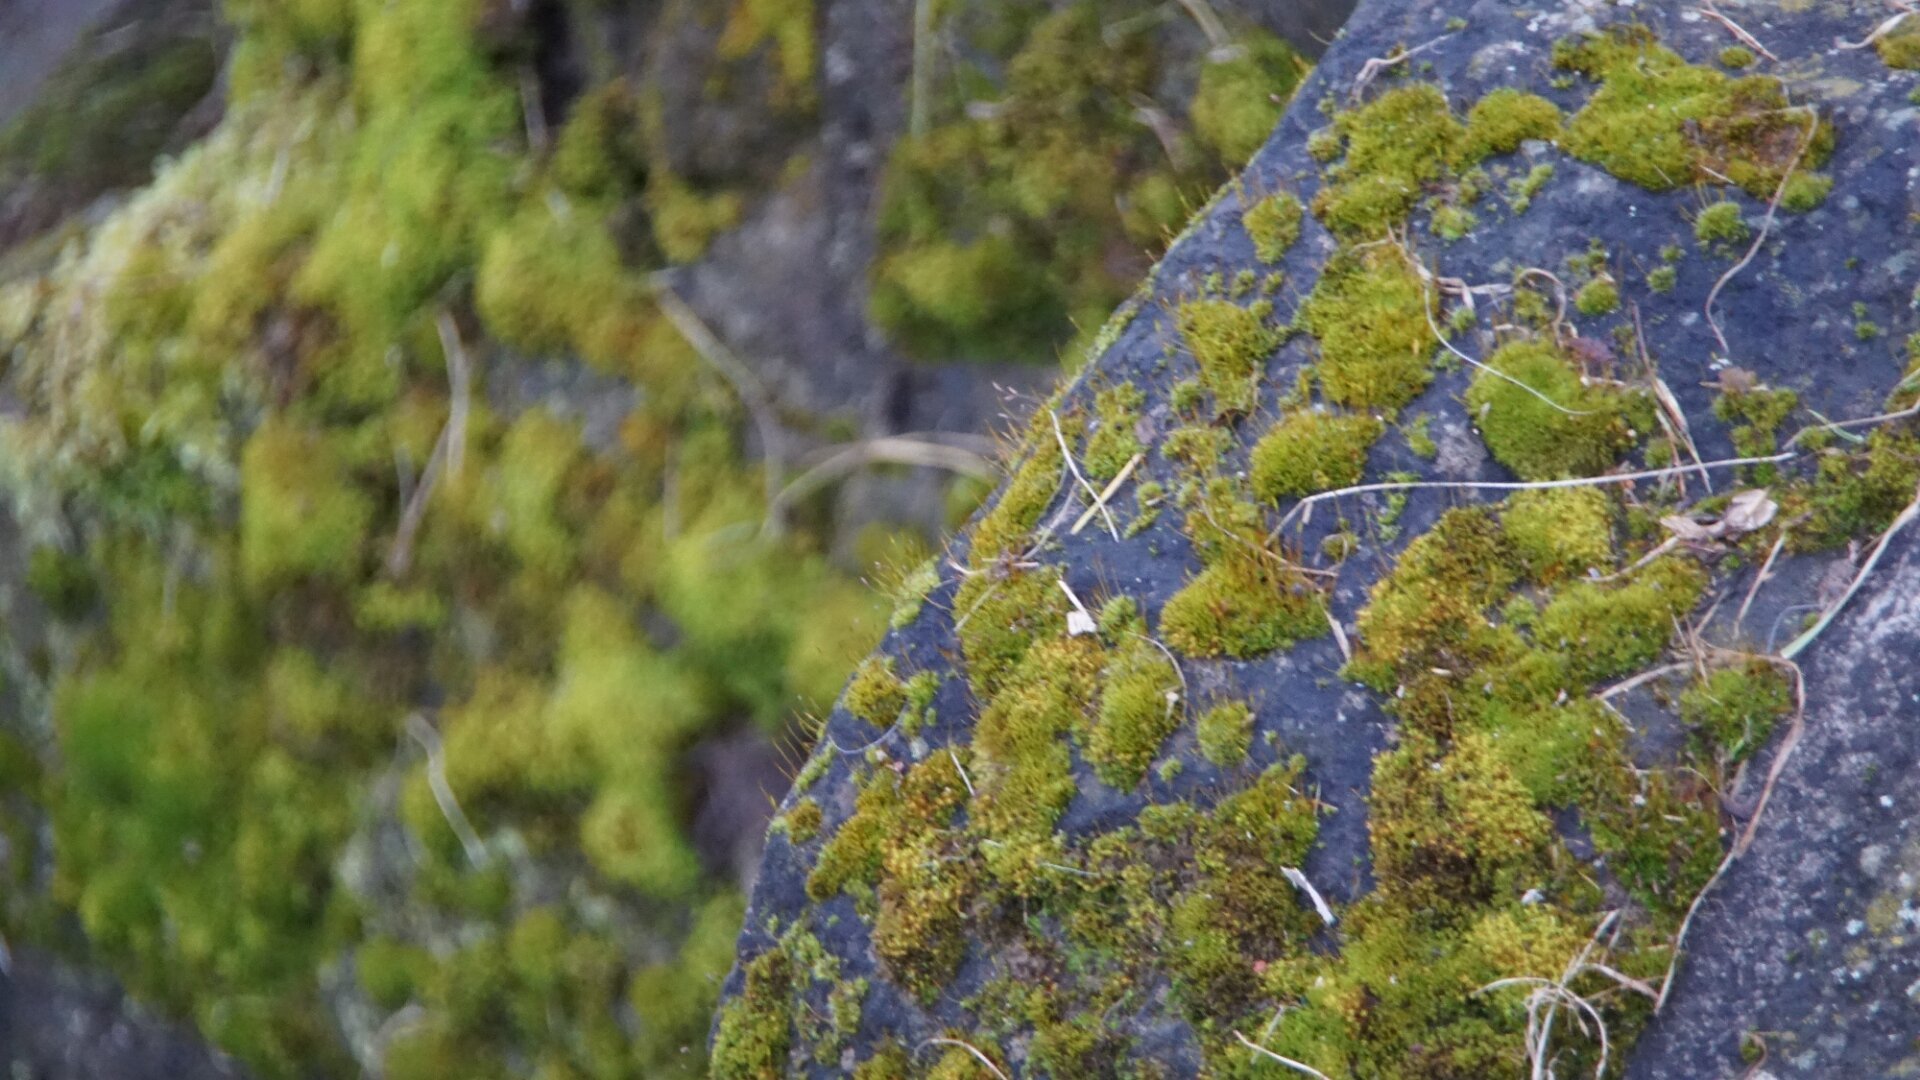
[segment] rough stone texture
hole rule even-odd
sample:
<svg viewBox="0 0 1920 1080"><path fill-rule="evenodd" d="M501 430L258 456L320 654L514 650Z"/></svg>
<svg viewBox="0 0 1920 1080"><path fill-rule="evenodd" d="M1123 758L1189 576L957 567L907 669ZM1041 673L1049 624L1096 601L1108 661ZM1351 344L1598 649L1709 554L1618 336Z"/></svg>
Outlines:
<svg viewBox="0 0 1920 1080"><path fill-rule="evenodd" d="M1882 1076L1920 1074L1920 913L1920 782L1914 781L1920 689L1906 662L1920 647L1920 553L1910 537L1895 542L1866 588L1806 655L1806 732L1787 762L1750 852L1715 886L1694 924L1672 998L1632 1052L1629 1077ZM1861 39L1887 12L1877 2L1754 2L1724 8L1782 59L1759 70L1783 77L1794 100L1815 102L1837 127L1832 198L1811 213L1781 216L1756 260L1724 289L1716 309L1732 361L1832 418L1873 415L1905 369L1900 342L1914 329L1916 187L1914 77L1887 69L1872 50L1839 50L1836 38ZM1439 275L1503 284L1523 265L1556 267L1600 240L1707 460L1736 456L1711 406L1723 367L1701 304L1730 261L1696 251L1691 218L1716 192L1649 193L1543 143L1528 143L1519 163L1551 162L1558 171L1523 216L1493 210L1466 239L1443 244L1415 214L1412 243ZM1524 7L1498 0L1425 5L1367 0L1242 179L1254 192L1288 186L1308 202L1321 181L1305 145L1327 100L1341 107L1368 59L1435 40L1410 65L1444 89L1457 111L1496 86L1517 85L1577 111L1591 86L1552 87L1551 45L1571 33L1635 19L1692 62L1708 63L1735 39L1690 4L1559 1ZM1194 701L1228 689L1257 706L1253 769L1274 759L1262 733L1308 758L1307 781L1330 807L1306 873L1337 903L1368 890L1366 800L1372 755L1390 740L1390 722L1370 694L1337 680L1338 648L1324 638L1248 662L1182 660ZM770 840L740 946L746 960L774 944L769 928L807 917L846 978L873 977L856 1043L866 1049L891 1036L909 1048L968 1022L959 1005L997 959L973 949L950 988L928 1007L889 982L846 895L814 905L804 891L812 855L778 835ZM1208 277L1256 265L1237 199L1227 196L1205 211L1157 268L1138 313L1066 393L1059 408L1089 407L1097 388L1130 379L1146 391L1149 445L1170 426L1169 388L1193 372L1170 310ZM1116 542L1096 526L1039 553L1082 596L1124 592L1138 598L1150 619L1198 566L1171 510L1140 534ZM910 759L969 742L977 707L959 678L946 678L922 745L875 730L840 708L827 720L824 773L802 792L822 805L828 834L851 813L859 769L846 749L879 745ZM1403 469L1427 479L1511 480L1486 454L1461 401L1469 373L1442 373L1406 414L1432 413L1438 460L1422 461L1392 434L1373 448L1369 477ZM1096 782L1076 757L1079 792L1058 827L1071 837L1129 821L1145 803L1218 795L1222 774L1195 753L1189 726L1164 748L1184 769L1121 793ZM1749 648L1776 648L1852 574L1845 554L1783 558L1742 624ZM919 617L880 646L902 671L963 671L953 625L954 574L948 570ZM1171 1010L1128 1020L1139 1047L1177 1076L1198 1070L1191 1034ZM1275 306L1282 322L1311 288L1336 242L1309 216ZM1330 606L1348 626L1398 545L1368 546L1342 565ZM1414 492L1402 518L1403 536L1417 536L1467 493ZM1269 357L1264 387L1288 388L1316 347L1302 335ZM1654 294L1643 282L1668 243L1688 249L1675 290ZM1752 581L1747 567L1727 585L1732 597L1705 632L1732 640L1731 614ZM1773 747L1727 800L1729 830L1743 825L1734 808L1754 798ZM1262 409L1242 424L1228 472L1274 415L1266 389ZM1083 505L1066 481L1043 520L1070 523ZM1626 314L1575 321L1581 335L1604 341ZM1742 1035L1759 1031L1768 1055L1757 1072L1741 1055ZM1136 478L1178 482L1155 452ZM1637 722L1658 709L1644 692L1622 706ZM1347 513L1377 514L1381 499L1351 499ZM1308 528L1302 547L1312 551L1329 522ZM1474 333L1458 343L1481 356L1489 343ZM1861 317L1885 330L1872 340L1855 332Z"/></svg>

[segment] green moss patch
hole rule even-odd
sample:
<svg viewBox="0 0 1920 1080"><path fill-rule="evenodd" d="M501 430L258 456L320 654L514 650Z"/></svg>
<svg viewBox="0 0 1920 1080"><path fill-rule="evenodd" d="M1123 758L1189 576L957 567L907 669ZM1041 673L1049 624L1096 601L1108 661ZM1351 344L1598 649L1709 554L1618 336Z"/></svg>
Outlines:
<svg viewBox="0 0 1920 1080"><path fill-rule="evenodd" d="M1487 359L1488 370L1478 371L1466 397L1492 455L1525 480L1541 480L1598 474L1613 466L1634 441L1636 420L1645 407L1642 396L1605 385L1587 383L1571 360L1544 341L1521 341L1507 345Z"/></svg>
<svg viewBox="0 0 1920 1080"><path fill-rule="evenodd" d="M1527 140L1554 140L1561 131L1562 114L1556 105L1542 97L1512 88L1504 87L1490 92L1472 107L1468 114L1464 154L1465 160L1476 161L1491 155L1511 153Z"/></svg>
<svg viewBox="0 0 1920 1080"><path fill-rule="evenodd" d="M1598 488L1560 488L1516 493L1503 508L1502 521L1507 538L1531 578L1543 584L1586 575L1589 570L1610 568L1614 560L1613 501Z"/></svg>
<svg viewBox="0 0 1920 1080"><path fill-rule="evenodd" d="M1297 198L1288 192L1280 192L1262 199L1244 213L1243 223L1255 246L1256 258L1270 264L1279 262L1298 240L1305 209Z"/></svg>
<svg viewBox="0 0 1920 1080"><path fill-rule="evenodd" d="M1729 764L1738 763L1764 745L1776 724L1794 711L1793 696L1789 678L1771 664L1755 661L1735 666L1715 669L1684 691L1680 700L1681 716L1712 749L1716 756Z"/></svg>
<svg viewBox="0 0 1920 1080"><path fill-rule="evenodd" d="M1202 754L1210 761L1223 767L1237 766L1244 761L1251 744L1254 714L1244 702L1235 701L1218 704L1201 715L1196 725L1197 742Z"/></svg>
<svg viewBox="0 0 1920 1080"><path fill-rule="evenodd" d="M1266 359L1283 340L1281 333L1268 324L1272 306L1264 301L1247 308L1223 299L1198 299L1181 304L1176 315L1180 333L1199 368L1201 383L1213 394L1216 414L1245 413L1255 405L1258 384Z"/></svg>
<svg viewBox="0 0 1920 1080"><path fill-rule="evenodd" d="M1693 65L1660 44L1644 27L1620 26L1602 34L1590 34L1556 44L1555 65L1600 81L1600 87L1569 123L1561 145L1577 157L1598 164L1616 176L1655 191L1715 182L1724 176L1756 198L1770 199L1808 138L1810 124L1806 112L1792 108L1778 79L1764 76L1732 77L1712 67ZM1830 127L1819 123L1801 166L1812 169L1823 163L1833 146Z"/></svg>
<svg viewBox="0 0 1920 1080"><path fill-rule="evenodd" d="M1883 36L1875 43L1876 50L1885 64L1893 69L1920 70L1920 21L1910 17L1901 22L1894 31Z"/></svg>
<svg viewBox="0 0 1920 1080"><path fill-rule="evenodd" d="M1140 782L1166 738L1184 722L1185 710L1179 673L1160 651L1142 638L1132 637L1115 650L1103 671L1099 709L1084 743L1084 754L1103 783L1121 790L1130 790Z"/></svg>
<svg viewBox="0 0 1920 1080"><path fill-rule="evenodd" d="M1192 656L1226 656L1245 658L1288 647L1327 632L1326 612L1321 594L1306 577L1281 567L1273 558L1250 552L1230 553L1194 577L1167 602L1160 616L1159 634L1172 648Z"/></svg>
<svg viewBox="0 0 1920 1080"><path fill-rule="evenodd" d="M1081 462L1084 473L1095 483L1108 481L1118 474L1135 455L1145 451L1137 432L1146 395L1134 384L1127 381L1099 392L1095 400L1096 426L1087 439Z"/></svg>
<svg viewBox="0 0 1920 1080"><path fill-rule="evenodd" d="M1329 184L1314 198L1313 211L1332 230L1345 236L1377 236L1407 215L1423 195L1425 186L1439 179L1463 159L1468 131L1454 116L1443 92L1429 83L1391 89L1363 107L1335 117L1333 153L1344 147L1344 156L1328 170Z"/></svg>
<svg viewBox="0 0 1920 1080"><path fill-rule="evenodd" d="M1315 370L1327 399L1351 408L1399 409L1419 394L1432 378L1430 359L1437 342L1430 319L1435 300L1411 267L1393 249L1376 247L1366 251L1343 253L1330 260L1300 313L1300 324L1320 341L1321 359Z"/></svg>
<svg viewBox="0 0 1920 1080"><path fill-rule="evenodd" d="M1316 411L1289 413L1260 439L1250 454L1250 481L1256 496L1273 502L1285 497L1297 497L1357 484L1364 473L1368 449L1381 433L1382 425L1369 415L1333 415Z"/></svg>
<svg viewBox="0 0 1920 1080"><path fill-rule="evenodd" d="M884 729L892 726L907 703L906 687L894 672L891 658L871 657L860 664L846 690L843 704L851 714L873 726Z"/></svg>

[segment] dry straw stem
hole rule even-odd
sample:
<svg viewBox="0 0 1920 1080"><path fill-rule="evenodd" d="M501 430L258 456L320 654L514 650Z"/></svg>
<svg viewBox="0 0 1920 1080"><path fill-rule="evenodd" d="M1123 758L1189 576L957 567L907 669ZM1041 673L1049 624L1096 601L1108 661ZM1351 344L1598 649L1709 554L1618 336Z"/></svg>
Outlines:
<svg viewBox="0 0 1920 1080"><path fill-rule="evenodd" d="M1302 1074L1324 1080L1332 1080L1323 1073L1304 1063L1285 1057L1266 1048L1250 1039L1237 1029L1233 1034L1238 1041L1250 1049L1254 1055L1266 1058Z"/></svg>
<svg viewBox="0 0 1920 1080"><path fill-rule="evenodd" d="M977 1060L996 1077L1000 1080L1008 1080L1006 1074L985 1054L977 1048L962 1040L940 1037L924 1040L917 1049L924 1049L928 1046L935 1045L950 1046L962 1049Z"/></svg>
<svg viewBox="0 0 1920 1080"><path fill-rule="evenodd" d="M1359 101L1367 88L1379 75L1409 60L1414 56L1433 48L1453 36L1450 32L1414 48L1402 50L1392 56L1370 58L1357 75L1351 94L1352 101Z"/></svg>
<svg viewBox="0 0 1920 1080"><path fill-rule="evenodd" d="M1858 42L1848 42L1843 39L1836 39L1836 48L1849 51L1864 49L1872 46L1901 25L1904 20L1913 15L1918 13L1912 4L1896 2L1895 6L1900 8L1899 12L1883 21L1865 38Z"/></svg>
<svg viewBox="0 0 1920 1080"><path fill-rule="evenodd" d="M656 305L699 356L729 383L750 414L761 441L766 490L770 502L783 485L785 469L785 439L771 398L754 374L712 331L675 291L665 271L653 275L649 280ZM777 534L784 524L771 513L771 504L768 519L772 532Z"/></svg>
<svg viewBox="0 0 1920 1080"><path fill-rule="evenodd" d="M1777 63L1780 59L1756 38L1737 23L1717 9L1713 2L1709 1L1695 10L1701 14L1718 22L1727 29L1742 43L1769 60Z"/></svg>
<svg viewBox="0 0 1920 1080"><path fill-rule="evenodd" d="M1048 415L1066 467L1073 478L1086 493L1091 501L1091 506L1098 509L1113 539L1117 541L1120 537L1112 517L1106 508L1100 492L1092 486L1079 469L1072 451L1065 438L1056 413L1050 410Z"/></svg>
<svg viewBox="0 0 1920 1080"><path fill-rule="evenodd" d="M389 576L396 579L404 576L410 568L414 543L429 501L444 470L457 477L462 468L471 395L471 368L453 317L443 308L435 319L439 338L446 356L450 383L449 415L417 484L407 497L386 564Z"/></svg>
<svg viewBox="0 0 1920 1080"><path fill-rule="evenodd" d="M901 465L935 468L988 481L996 480L1000 472L981 447L960 444L986 444L986 440L973 436L944 433L885 436L833 447L812 457L819 458L777 492L768 505L768 518L782 522L793 504L858 469L877 464Z"/></svg>
<svg viewBox="0 0 1920 1080"><path fill-rule="evenodd" d="M408 733L423 749L427 756L427 775L431 791L442 814L460 842L472 866L476 869L485 869L489 864L489 853L459 805L446 776L443 747L439 734L419 712L407 715L405 724Z"/></svg>
<svg viewBox="0 0 1920 1080"><path fill-rule="evenodd" d="M1096 497L1093 505L1088 507L1075 521L1069 531L1069 535L1078 535L1097 513L1106 514L1106 504L1145 459L1145 453L1136 453Z"/></svg>
<svg viewBox="0 0 1920 1080"><path fill-rule="evenodd" d="M1744 256L1721 276L1710 291L1703 306L1703 312L1724 356L1731 356L1731 350L1713 311L1718 295L1726 285L1752 262L1767 239L1776 218L1779 205L1796 170L1817 136L1819 128L1819 113L1809 105L1786 110L1805 112L1809 119L1807 134L1796 150L1768 204L1762 225Z"/></svg>

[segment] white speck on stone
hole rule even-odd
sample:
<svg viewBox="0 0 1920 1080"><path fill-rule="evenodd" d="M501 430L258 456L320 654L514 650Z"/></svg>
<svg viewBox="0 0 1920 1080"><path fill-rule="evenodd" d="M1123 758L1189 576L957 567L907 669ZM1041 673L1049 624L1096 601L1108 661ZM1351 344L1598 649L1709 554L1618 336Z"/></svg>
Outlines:
<svg viewBox="0 0 1920 1080"><path fill-rule="evenodd" d="M1870 877L1877 877L1884 864L1889 851L1886 845L1874 844L1861 849L1858 858L1859 867L1862 873Z"/></svg>
<svg viewBox="0 0 1920 1080"><path fill-rule="evenodd" d="M1866 925L1864 921L1859 919L1852 919L1846 925L1846 931L1849 936L1857 937L1866 929Z"/></svg>
<svg viewBox="0 0 1920 1080"><path fill-rule="evenodd" d="M1889 795L1882 795L1879 800L1881 807L1889 809L1894 808L1894 799Z"/></svg>
<svg viewBox="0 0 1920 1080"><path fill-rule="evenodd" d="M1907 987L1905 993L1911 999L1920 1002L1920 980L1916 980Z"/></svg>

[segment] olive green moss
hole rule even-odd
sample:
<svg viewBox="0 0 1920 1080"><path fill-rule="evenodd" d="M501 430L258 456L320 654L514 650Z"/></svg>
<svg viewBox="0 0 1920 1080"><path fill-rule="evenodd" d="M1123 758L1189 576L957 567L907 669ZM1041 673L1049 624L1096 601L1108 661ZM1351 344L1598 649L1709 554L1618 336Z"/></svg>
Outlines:
<svg viewBox="0 0 1920 1080"><path fill-rule="evenodd" d="M893 143L882 178L869 316L905 352L930 359L956 357L1043 363L1084 354L1096 331L1150 269L1151 255L1266 138L1304 69L1299 57L1277 38L1252 27L1238 31L1233 48L1208 55L1196 80L1176 77L1190 55L1167 45L1172 34L1143 0L1104 3L1077 0L1047 12L937 13L937 32L954 47L934 50L922 108L929 126ZM1155 123L1141 123L1136 109L1155 100ZM1166 95L1168 86L1193 87L1190 97ZM985 115L972 105L991 98L996 106Z"/></svg>
<svg viewBox="0 0 1920 1080"><path fill-rule="evenodd" d="M850 713L869 724L882 729L891 727L907 703L905 687L894 671L894 665L890 658L871 657L861 663L847 687L844 699L845 706Z"/></svg>
<svg viewBox="0 0 1920 1080"><path fill-rule="evenodd" d="M1198 366L1202 385L1213 395L1216 414L1235 414L1249 412L1256 403L1258 386L1267 358L1283 340L1281 333L1270 325L1271 304L1263 300L1248 308L1224 299L1193 299L1178 306L1177 323L1184 343Z"/></svg>
<svg viewBox="0 0 1920 1080"><path fill-rule="evenodd" d="M1468 112L1464 152L1465 160L1476 161L1491 155L1511 153L1528 140L1555 140L1561 131L1562 114L1556 105L1542 97L1509 87L1492 90L1475 104Z"/></svg>
<svg viewBox="0 0 1920 1080"><path fill-rule="evenodd" d="M1087 439L1081 460L1082 471L1094 482L1103 483L1118 475L1131 459L1146 450L1137 433L1146 396L1133 382L1125 382L1101 391L1095 398L1095 427Z"/></svg>
<svg viewBox="0 0 1920 1080"><path fill-rule="evenodd" d="M1648 272L1646 280L1649 289L1656 294L1664 294L1672 292L1677 285L1678 273L1672 265L1661 265Z"/></svg>
<svg viewBox="0 0 1920 1080"><path fill-rule="evenodd" d="M1275 557L1252 552L1234 552L1202 570L1168 600L1161 613L1158 631L1169 646L1188 655L1246 658L1281 649L1328 632L1323 596L1306 577L1279 565Z"/></svg>
<svg viewBox="0 0 1920 1080"><path fill-rule="evenodd" d="M1751 232L1743 217L1742 209L1738 203L1729 200L1715 203L1702 209L1696 217L1694 231L1696 239L1702 247L1739 244L1750 238Z"/></svg>
<svg viewBox="0 0 1920 1080"><path fill-rule="evenodd" d="M1298 240L1305 210L1297 197L1288 192L1279 192L1262 199L1246 211L1243 218L1243 224L1254 243L1256 256L1260 261L1271 264L1279 262Z"/></svg>
<svg viewBox="0 0 1920 1080"><path fill-rule="evenodd" d="M1313 212L1334 232L1349 236L1376 236L1407 215L1422 197L1426 185L1437 180L1465 157L1467 130L1454 116L1443 92L1428 83L1390 89L1368 104L1334 117L1332 155L1342 155L1328 170L1328 183L1314 199ZM1487 130L1494 134L1511 130L1507 124L1488 122Z"/></svg>
<svg viewBox="0 0 1920 1080"><path fill-rule="evenodd" d="M1363 415L1334 415L1317 411L1290 412L1264 435L1250 452L1250 480L1254 493L1263 499L1276 501L1286 497L1297 497L1357 484L1364 473L1368 449L1381 433L1382 426L1374 417Z"/></svg>
<svg viewBox="0 0 1920 1080"><path fill-rule="evenodd" d="M1102 672L1099 706L1091 730L1083 742L1083 753L1102 782L1119 790L1130 790L1140 782L1167 737L1180 727L1186 717L1180 678L1172 663L1147 641L1134 636L1115 650Z"/></svg>
<svg viewBox="0 0 1920 1080"><path fill-rule="evenodd" d="M1500 520L1513 551L1532 579L1546 585L1567 578L1587 576L1589 570L1609 570L1614 558L1613 503L1605 494L1594 488L1564 488L1518 492L1506 503Z"/></svg>
<svg viewBox="0 0 1920 1080"><path fill-rule="evenodd" d="M1799 406L1798 394L1791 390L1760 386L1749 388L1727 388L1714 400L1714 415L1732 426L1729 433L1736 452L1743 457L1769 456L1777 451L1779 431ZM1754 479L1761 483L1771 483L1777 475L1777 468L1771 465L1754 467Z"/></svg>
<svg viewBox="0 0 1920 1080"><path fill-rule="evenodd" d="M787 1000L791 992L793 974L784 950L776 946L746 965L744 989L722 1011L715 1035L712 1056L712 1076L726 1080L775 1080L786 1075L787 1061L793 1033Z"/></svg>
<svg viewBox="0 0 1920 1080"><path fill-rule="evenodd" d="M1864 446L1851 450L1828 448L1819 453L1813 478L1789 489L1783 502L1783 515L1789 522L1789 549L1799 552L1821 550L1845 544L1849 539L1878 534L1913 500L1916 486L1920 486L1920 441L1908 433L1882 428L1872 432Z"/></svg>
<svg viewBox="0 0 1920 1080"><path fill-rule="evenodd" d="M1735 70L1742 70L1753 65L1758 59L1751 50L1743 46L1736 45L1723 48L1718 55L1719 62L1725 67Z"/></svg>
<svg viewBox="0 0 1920 1080"><path fill-rule="evenodd" d="M1823 122L1810 125L1803 111L1793 109L1779 80L1768 76L1731 77L1713 68L1689 63L1659 43L1645 27L1625 25L1559 42L1554 49L1555 66L1595 79L1601 84L1567 126L1561 145L1576 157L1602 166L1614 175L1654 191L1715 182L1723 176L1756 198L1770 199L1813 132L1800 168L1818 169L1832 149L1831 127Z"/></svg>
<svg viewBox="0 0 1920 1080"><path fill-rule="evenodd" d="M805 844L818 835L823 819L823 812L815 800L808 798L800 801L788 812L775 820L774 827L783 830L794 844Z"/></svg>
<svg viewBox="0 0 1920 1080"><path fill-rule="evenodd" d="M1485 361L1489 370L1478 371L1467 393L1467 403L1493 456L1525 480L1543 480L1597 474L1611 467L1634 442L1636 426L1644 427L1642 395L1584 379L1573 361L1551 345L1540 341L1517 341L1501 348Z"/></svg>
<svg viewBox="0 0 1920 1080"><path fill-rule="evenodd" d="M1920 70L1920 26L1916 26L1915 20L1910 17L1904 20L1891 32L1881 37L1875 44L1876 50L1884 63L1891 68L1910 70Z"/></svg>
<svg viewBox="0 0 1920 1080"><path fill-rule="evenodd" d="M1611 277L1603 276L1591 280L1578 291L1575 297L1575 307L1580 313L1589 317L1597 317L1616 312L1620 305L1620 296L1618 287Z"/></svg>
<svg viewBox="0 0 1920 1080"><path fill-rule="evenodd" d="M1198 134L1228 168L1238 169L1264 144L1279 121L1285 105L1308 70L1308 65L1287 43L1263 33L1249 33L1238 46L1215 54L1203 67L1189 114Z"/></svg>
<svg viewBox="0 0 1920 1080"><path fill-rule="evenodd" d="M1735 764L1754 753L1766 742L1775 725L1794 710L1792 690L1788 677L1768 662L1752 661L1740 665L1713 669L1680 695L1680 716L1724 763Z"/></svg>
<svg viewBox="0 0 1920 1080"><path fill-rule="evenodd" d="M1252 710L1243 702L1233 701L1218 704L1201 715L1196 724L1197 743L1203 755L1214 764L1226 767L1236 766L1244 761L1251 745L1254 716Z"/></svg>
<svg viewBox="0 0 1920 1080"><path fill-rule="evenodd" d="M1005 840L1045 838L1077 790L1066 735L1085 724L1090 703L1100 699L1097 690L1104 659L1096 642L1083 638L1048 639L1036 643L983 708L976 722L971 773L978 795L973 804L973 822L985 835Z"/></svg>
<svg viewBox="0 0 1920 1080"><path fill-rule="evenodd" d="M1341 253L1330 260L1300 312L1299 324L1320 342L1320 359L1315 370L1325 397L1333 403L1357 409L1373 408L1398 409L1420 394L1432 378L1430 357L1438 342L1432 330L1431 317L1436 301L1412 267L1391 248L1375 247L1365 251Z"/></svg>
<svg viewBox="0 0 1920 1080"><path fill-rule="evenodd" d="M1524 214L1530 207L1532 201L1555 175L1554 165L1543 163L1531 167L1526 175L1509 180L1507 186L1507 199L1511 212L1516 215Z"/></svg>

